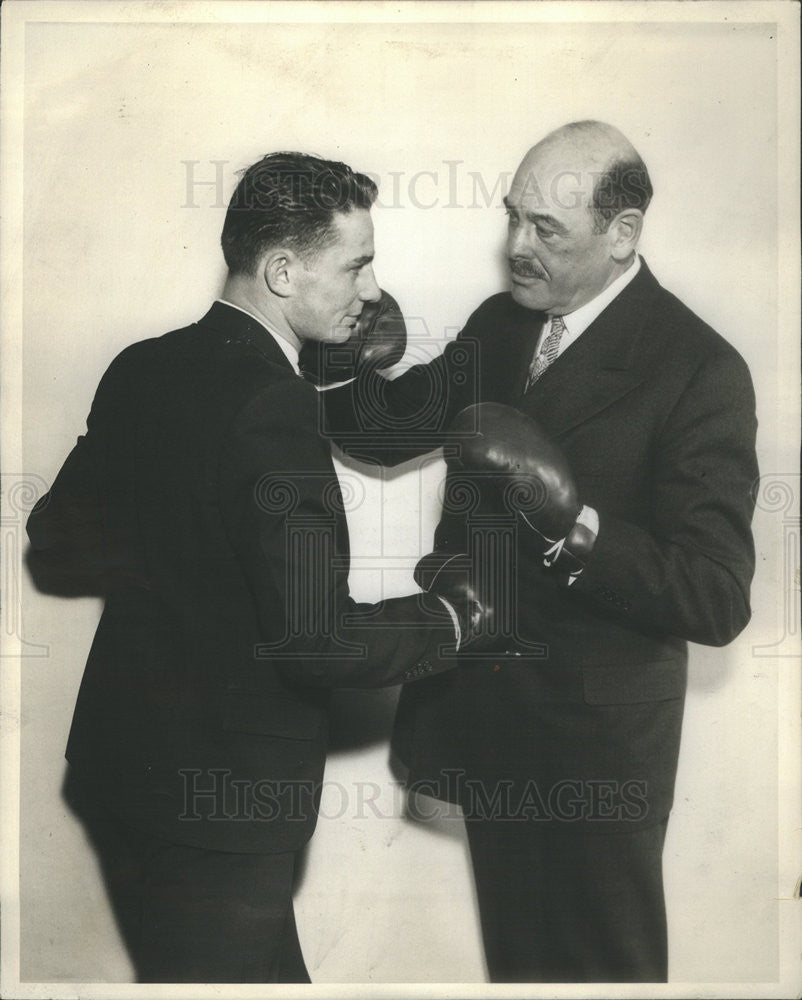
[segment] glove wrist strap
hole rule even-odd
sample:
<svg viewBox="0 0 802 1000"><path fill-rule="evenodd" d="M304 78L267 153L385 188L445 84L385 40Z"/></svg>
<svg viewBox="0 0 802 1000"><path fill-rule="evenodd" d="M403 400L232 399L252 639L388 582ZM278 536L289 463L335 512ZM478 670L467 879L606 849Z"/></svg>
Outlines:
<svg viewBox="0 0 802 1000"><path fill-rule="evenodd" d="M591 507L583 506L571 529L565 537L554 541L537 532L543 540L546 546L543 552L543 566L552 573L557 573L566 578L567 585L571 586L582 572L594 546L599 528L599 520L597 512ZM532 527L526 518L526 524Z"/></svg>

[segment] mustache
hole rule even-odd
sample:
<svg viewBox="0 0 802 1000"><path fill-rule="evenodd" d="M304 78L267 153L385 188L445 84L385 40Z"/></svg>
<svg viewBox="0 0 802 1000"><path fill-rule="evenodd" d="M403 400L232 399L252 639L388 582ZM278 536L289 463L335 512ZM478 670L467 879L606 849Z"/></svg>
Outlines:
<svg viewBox="0 0 802 1000"><path fill-rule="evenodd" d="M547 276L543 270L531 260L526 258L512 257L508 259L511 271L517 275L525 277L534 277L546 280Z"/></svg>

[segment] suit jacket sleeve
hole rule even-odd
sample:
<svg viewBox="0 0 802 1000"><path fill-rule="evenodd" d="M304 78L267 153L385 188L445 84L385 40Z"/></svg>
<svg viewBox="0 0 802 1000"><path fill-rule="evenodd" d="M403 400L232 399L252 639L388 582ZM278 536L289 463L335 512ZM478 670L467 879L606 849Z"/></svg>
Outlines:
<svg viewBox="0 0 802 1000"><path fill-rule="evenodd" d="M103 514L103 487L100 470L103 459L103 414L110 401L119 394L122 353L110 366L99 384L87 421L87 433L78 437L77 442L65 461L50 489L37 503L31 512L26 527L30 542L29 564L37 585L45 591L100 594L104 592L119 576L135 576L134 568L120 550L113 553Z"/></svg>
<svg viewBox="0 0 802 1000"><path fill-rule="evenodd" d="M442 446L448 426L458 411L477 401L478 342L475 338L472 318L458 337L447 344L443 353L429 362L414 365L392 381L371 370L344 385L323 391L319 393L320 424L325 437L333 441L347 454L363 462L393 466Z"/></svg>
<svg viewBox="0 0 802 1000"><path fill-rule="evenodd" d="M61 577L80 575L100 582L105 564L102 519L97 497L95 472L90 443L85 436L81 436L67 458L50 490L38 501L28 518L27 529L31 545L31 566L37 575L47 571Z"/></svg>
<svg viewBox="0 0 802 1000"><path fill-rule="evenodd" d="M371 604L357 604L348 593L348 544L342 497L327 441L318 434L316 390L299 379L289 379L259 392L236 416L227 436L220 468L220 505L229 540L251 591L263 641L260 653L276 664L287 679L306 684L329 686L374 687L417 679L454 666L454 628L445 609L432 607L418 595Z"/></svg>
<svg viewBox="0 0 802 1000"><path fill-rule="evenodd" d="M749 589L754 569L754 549L750 527L754 504L753 492L758 473L755 455L756 419L754 393L746 365L734 350L728 348L704 359L666 420L653 452L651 524L644 527L599 511L600 531L588 564L572 590L589 596L635 627L676 635L702 644L723 645L735 638L750 618Z"/></svg>

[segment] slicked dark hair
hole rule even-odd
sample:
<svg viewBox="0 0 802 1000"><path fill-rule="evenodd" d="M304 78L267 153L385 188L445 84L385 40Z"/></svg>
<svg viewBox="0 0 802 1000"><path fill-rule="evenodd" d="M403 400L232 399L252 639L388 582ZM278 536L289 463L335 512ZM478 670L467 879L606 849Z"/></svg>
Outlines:
<svg viewBox="0 0 802 1000"><path fill-rule="evenodd" d="M379 193L376 184L366 175L355 172L345 164L298 152L277 152L265 156L244 171L230 202L222 230L221 243L227 266L232 274L254 275L261 257L272 247L287 247L302 256L313 254L331 242L335 215L357 209L370 209Z"/></svg>

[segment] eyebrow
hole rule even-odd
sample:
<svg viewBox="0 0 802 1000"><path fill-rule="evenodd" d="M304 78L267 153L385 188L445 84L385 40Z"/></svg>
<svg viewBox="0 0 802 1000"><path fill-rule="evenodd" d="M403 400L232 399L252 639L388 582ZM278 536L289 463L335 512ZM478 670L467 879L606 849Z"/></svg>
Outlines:
<svg viewBox="0 0 802 1000"><path fill-rule="evenodd" d="M535 223L545 223L549 225L564 236L568 231L565 226L554 217L546 213L525 212L522 213L528 221ZM518 212L518 208L510 203L506 195L502 200L506 209Z"/></svg>
<svg viewBox="0 0 802 1000"><path fill-rule="evenodd" d="M372 255L364 255L353 259L349 262L347 266L350 267L358 265L363 266L373 261L375 255L371 254Z"/></svg>

